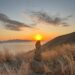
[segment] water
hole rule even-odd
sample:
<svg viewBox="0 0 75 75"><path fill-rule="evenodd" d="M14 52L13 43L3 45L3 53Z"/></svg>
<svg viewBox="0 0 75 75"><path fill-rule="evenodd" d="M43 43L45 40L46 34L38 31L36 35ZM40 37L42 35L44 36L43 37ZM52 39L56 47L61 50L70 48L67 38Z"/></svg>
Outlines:
<svg viewBox="0 0 75 75"><path fill-rule="evenodd" d="M12 53L17 54L15 53L27 52L33 50L34 50L35 46L35 42L17 42L19 43L15 42L17 43L0 43L0 51L4 51L7 50L11 52ZM44 42L40 43L42 44L46 43Z"/></svg>
<svg viewBox="0 0 75 75"><path fill-rule="evenodd" d="M8 50L15 53L22 52L27 52L33 50L35 47L35 42L22 42L18 43L0 43L0 51Z"/></svg>

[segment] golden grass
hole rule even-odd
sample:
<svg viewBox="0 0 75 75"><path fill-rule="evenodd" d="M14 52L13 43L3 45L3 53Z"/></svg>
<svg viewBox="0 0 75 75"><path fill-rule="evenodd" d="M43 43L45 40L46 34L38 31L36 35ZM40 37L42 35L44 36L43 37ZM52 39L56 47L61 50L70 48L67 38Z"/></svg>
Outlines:
<svg viewBox="0 0 75 75"><path fill-rule="evenodd" d="M46 67L46 71L47 69L49 70L53 73L49 75L75 75L75 57L74 59L75 55L75 44L70 44L72 45L68 44L65 45L66 44L64 44L60 46L58 46L49 51L48 50L44 52L42 52L42 59L45 65L44 66ZM28 54L24 53L22 54L18 54L14 56L14 55L9 52L10 51L6 49L5 52L0 51L0 75L30 75L28 74L33 72L32 71L30 67L30 64L28 63L30 63L32 59L31 60L32 57L31 56L35 53L33 52L32 52ZM20 67L15 69L16 66L16 64L15 67L12 67L12 64L8 64L10 65L6 64L10 62L11 61L19 61L17 63L18 66L21 60L21 64ZM14 65L15 63L16 62L13 63ZM11 60L9 61L7 60Z"/></svg>
<svg viewBox="0 0 75 75"><path fill-rule="evenodd" d="M48 62L47 65L49 65L49 64L51 65L49 66L52 71L52 68L53 68L53 73L55 73L58 71L59 73L57 73L57 74L61 75L59 74L61 72L62 74L67 75L75 75L75 67L74 69L75 65L75 57L74 59L75 53L75 44L70 44L72 45L68 44L64 45L66 44L61 45L63 46L58 46L54 48L53 49L53 50L48 51L47 49L47 51L42 53L42 56L43 60ZM58 65L58 67L54 68L53 67L53 66L55 66ZM53 62L58 62L56 63ZM53 64L51 64L49 63L51 63ZM60 65L60 66L59 67L59 65ZM59 69L58 70L58 68L59 68ZM55 75L56 74L54 74L54 75ZM61 70L61 71L60 71L60 70Z"/></svg>

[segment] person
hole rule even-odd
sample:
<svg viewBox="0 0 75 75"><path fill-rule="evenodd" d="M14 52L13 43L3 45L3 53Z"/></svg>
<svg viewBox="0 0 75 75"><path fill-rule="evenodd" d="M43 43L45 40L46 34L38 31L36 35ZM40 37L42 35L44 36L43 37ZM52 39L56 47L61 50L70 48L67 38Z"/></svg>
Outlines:
<svg viewBox="0 0 75 75"><path fill-rule="evenodd" d="M40 40L38 40L35 45L36 49L40 49L41 47L41 45Z"/></svg>
<svg viewBox="0 0 75 75"><path fill-rule="evenodd" d="M44 74L48 75L50 74L45 74L49 72L48 66L47 68L42 59L41 52L42 52L41 43L40 41L37 41L35 45L36 49L35 50L34 56L32 62L30 64L31 70L32 68L33 73L35 73L35 75L46 75Z"/></svg>
<svg viewBox="0 0 75 75"><path fill-rule="evenodd" d="M42 58L41 55L42 50L40 41L38 40L35 45L36 49L35 48L34 58L35 60L40 61L41 61Z"/></svg>

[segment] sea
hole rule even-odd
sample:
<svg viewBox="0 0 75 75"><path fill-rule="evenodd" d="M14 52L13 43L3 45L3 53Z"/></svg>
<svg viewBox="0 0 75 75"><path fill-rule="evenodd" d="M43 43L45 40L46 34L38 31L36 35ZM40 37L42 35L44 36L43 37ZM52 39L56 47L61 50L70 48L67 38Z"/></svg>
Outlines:
<svg viewBox="0 0 75 75"><path fill-rule="evenodd" d="M37 42L16 42L12 43L0 43L0 51L4 51L7 50L11 52L11 53L15 53L16 55L16 53L27 52L35 49L35 43ZM42 42L43 45L45 42Z"/></svg>

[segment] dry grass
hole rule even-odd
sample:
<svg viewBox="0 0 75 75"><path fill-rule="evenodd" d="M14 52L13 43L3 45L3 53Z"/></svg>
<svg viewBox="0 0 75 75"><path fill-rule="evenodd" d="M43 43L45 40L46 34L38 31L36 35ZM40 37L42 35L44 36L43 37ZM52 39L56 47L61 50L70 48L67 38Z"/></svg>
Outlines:
<svg viewBox="0 0 75 75"><path fill-rule="evenodd" d="M66 44L66 45L64 44L60 46L58 46L49 51L47 49L47 51L42 53L42 58L46 68L46 65L50 70L50 71L53 73L49 75L75 75L75 44L71 44L70 46L70 44ZM26 55L26 53L15 55L15 56L12 54L6 49L5 52L2 52L1 50L0 55L0 75L29 75L29 74L30 73L30 75L33 75L34 74L31 74L32 73L32 70L30 68L30 64L29 64L31 60L30 61L31 56L35 53L33 52L32 52Z"/></svg>
<svg viewBox="0 0 75 75"><path fill-rule="evenodd" d="M52 49L54 50L47 51L42 53L42 57L44 61L46 61L47 64L53 72L54 74L55 75L57 72L57 75L58 75L62 75L63 74L64 75L75 75L75 68L74 70L75 64L75 44L70 44L72 45L68 44L64 45L66 44L61 45L63 46L58 46L54 48ZM59 72L63 73L61 74L59 74L61 73Z"/></svg>

